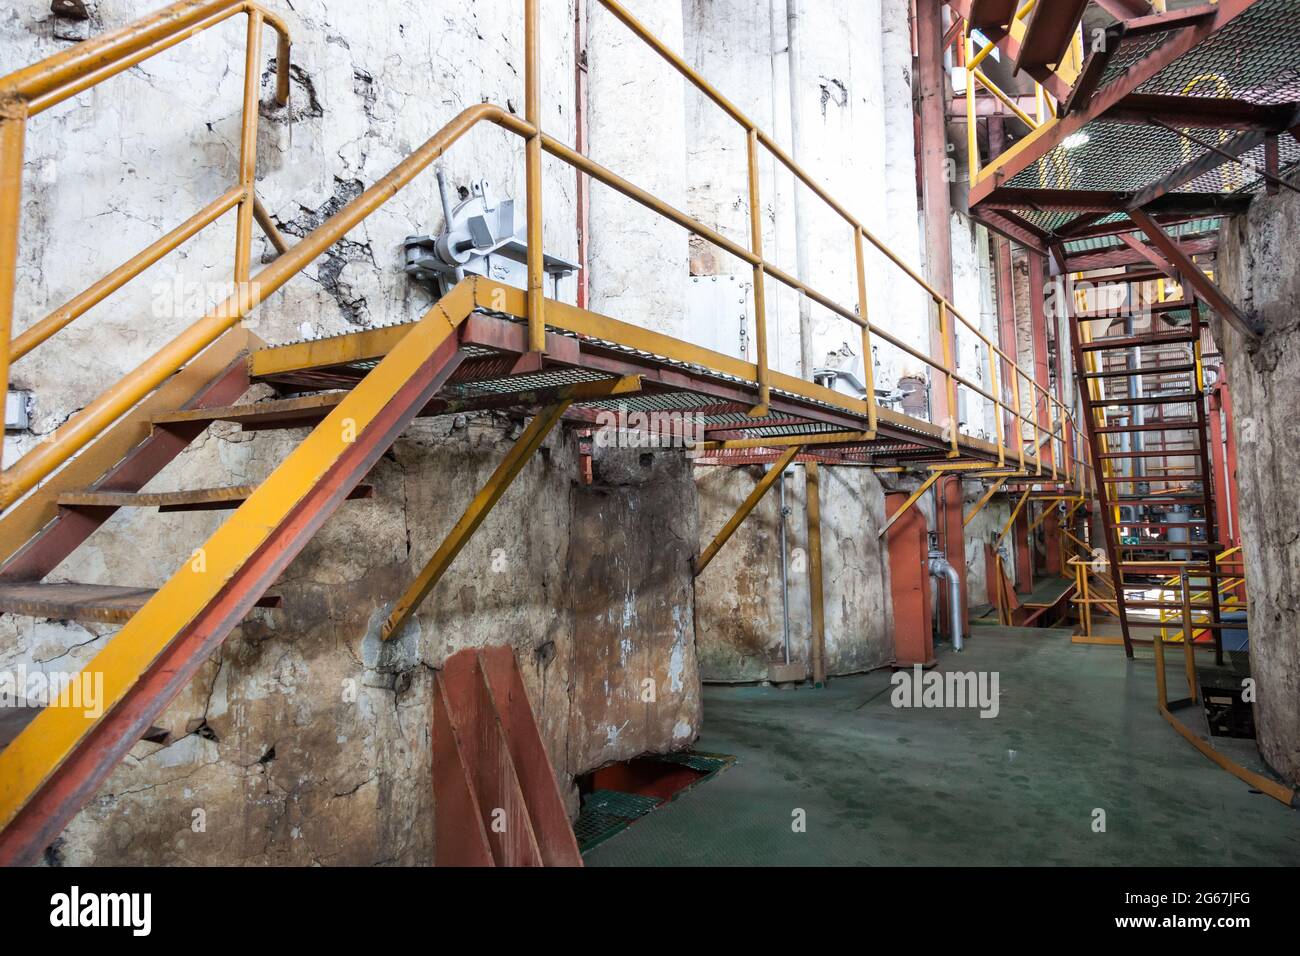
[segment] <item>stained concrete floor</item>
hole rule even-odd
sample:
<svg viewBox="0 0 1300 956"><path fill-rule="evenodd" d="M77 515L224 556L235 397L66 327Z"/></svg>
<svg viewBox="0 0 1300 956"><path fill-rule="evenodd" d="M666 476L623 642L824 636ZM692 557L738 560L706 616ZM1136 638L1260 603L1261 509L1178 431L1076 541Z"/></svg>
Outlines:
<svg viewBox="0 0 1300 956"><path fill-rule="evenodd" d="M961 656L942 650L940 669L999 672L1000 714L983 720L976 710L905 710L892 707L888 671L834 680L825 690L713 686L705 690L704 731L696 750L733 754L739 762L587 853L587 865L1083 865L1087 866L1300 865L1300 815L1241 783L1196 752L1155 712L1153 661L1127 661L1117 648L1072 645L1067 631L980 627ZM1170 655L1170 696L1182 696L1181 655ZM1205 725L1198 711L1179 714L1198 731ZM806 813L806 833L792 831L795 810ZM1095 809L1105 810L1105 833L1093 832ZM1234 742L1233 757L1252 756L1253 746Z"/></svg>

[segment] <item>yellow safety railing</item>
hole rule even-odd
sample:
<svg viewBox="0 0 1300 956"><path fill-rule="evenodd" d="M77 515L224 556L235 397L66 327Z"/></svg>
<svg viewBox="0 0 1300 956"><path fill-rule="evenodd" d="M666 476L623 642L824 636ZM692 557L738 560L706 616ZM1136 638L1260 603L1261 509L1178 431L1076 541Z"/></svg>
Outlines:
<svg viewBox="0 0 1300 956"><path fill-rule="evenodd" d="M1246 610L1247 603L1242 594L1246 581L1244 575L1225 578L1217 585L1220 601L1220 613ZM1177 620L1181 625L1182 611L1160 609L1161 637L1168 643L1178 643L1184 640L1184 629L1180 627L1171 633L1168 623ZM1181 597L1181 575L1173 575L1165 579L1161 591L1161 602ZM1203 607L1211 595L1210 588L1214 587L1212 578L1211 583L1206 589L1190 594L1193 603ZM1192 614L1193 624L1222 623L1212 621L1210 610L1193 610ZM1224 551L1215 557L1215 566L1222 565L1226 560L1240 553L1242 549L1238 546ZM1197 634L1193 633L1192 640L1196 640ZM1193 570L1192 577L1196 576Z"/></svg>
<svg viewBox="0 0 1300 956"><path fill-rule="evenodd" d="M864 401L851 403L876 430L878 412L870 360L873 334L943 375L952 420L947 433L951 457L958 457L957 386L970 389L1014 417L1021 433L1015 447L1021 471L1027 470L1026 441L1038 475L1044 474L1044 445L1048 445L1053 476L1077 479L1079 459L1065 442L1071 411L881 241L779 147L776 142L614 0L599 0L604 7L743 128L747 139L751 242L747 249L546 134L541 127L540 0L524 0L525 50L525 118L488 103L467 108L370 188L293 246L285 249L253 196L260 31L265 23L280 33L278 98L287 103L289 38L284 23L254 2L185 0L142 20L0 80L0 368L0 385L7 386L10 355L21 355L122 284L234 204L240 207L233 294L69 419L0 477L0 507L7 507L72 457L107 427L398 192L469 131L485 121L525 139L528 258L527 317L530 348L541 352L545 342L541 157L546 152L749 264L754 274L759 414L770 395L764 280L772 278L860 328L867 390ZM240 183L229 193L79 297L19 343L10 343L24 132L27 118L240 12L249 16ZM840 304L767 260L762 252L759 147L767 151L851 227L858 292L854 308ZM865 244L870 244L928 294L935 307L944 346L940 360L924 354L869 320ZM956 370L954 320L969 329L988 348L989 390ZM267 227L282 254L253 277L248 274L253 219ZM1041 395L1029 416L1020 409L1020 378ZM1005 401L996 358L1001 358L1015 404ZM1005 434L997 412L999 464L1006 464ZM841 395L824 388L816 393L847 408Z"/></svg>
<svg viewBox="0 0 1300 956"><path fill-rule="evenodd" d="M252 225L255 218L282 252L285 245L255 196L256 129L260 80L259 62L263 26L271 26L278 34L276 99L287 104L289 93L290 38L280 18L249 0L190 0L169 7L124 28L76 46L56 56L0 80L0 344L0 379L0 386L7 388L11 365L235 207L239 208L233 280L246 283L249 275ZM25 134L28 120L77 94L240 14L248 16L238 183L199 212L41 320L34 323L11 342Z"/></svg>

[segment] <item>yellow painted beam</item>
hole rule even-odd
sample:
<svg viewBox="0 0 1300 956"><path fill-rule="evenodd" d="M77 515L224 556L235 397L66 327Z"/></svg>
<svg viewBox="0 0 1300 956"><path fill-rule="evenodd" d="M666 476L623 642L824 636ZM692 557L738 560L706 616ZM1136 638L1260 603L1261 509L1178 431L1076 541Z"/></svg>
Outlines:
<svg viewBox="0 0 1300 956"><path fill-rule="evenodd" d="M988 489L984 495L978 501L971 512L966 515L963 520L963 527L969 526L972 521L1001 488L1007 481L1007 477L999 477Z"/></svg>
<svg viewBox="0 0 1300 956"><path fill-rule="evenodd" d="M381 629L381 638L387 641L398 633L423 602L464 547L573 402L603 395L627 394L641 391L641 376L630 376L603 382L588 382L561 393L562 397L531 421L416 578L397 602Z"/></svg>
<svg viewBox="0 0 1300 956"><path fill-rule="evenodd" d="M926 479L908 498L904 503L887 521L878 534L878 538L883 538L894 524L900 519L903 514L911 508L938 479L942 476L944 472L935 470Z"/></svg>
<svg viewBox="0 0 1300 956"><path fill-rule="evenodd" d="M694 575L698 577L732 536L739 527L802 450L802 446L797 445L788 449L777 462L770 467L736 512L727 522L714 539L694 562Z"/></svg>
<svg viewBox="0 0 1300 956"><path fill-rule="evenodd" d="M1026 506L1033 489L1027 489L1020 498L1018 503L1012 512L995 545L995 548L999 547L1005 539L1009 533L1020 512Z"/></svg>
<svg viewBox="0 0 1300 956"><path fill-rule="evenodd" d="M383 411L406 384L457 329L469 313L468 302L462 297L460 310L448 314L445 299L426 314L388 355L291 454L88 663L82 672L102 679L103 713L117 705L171 642L220 595L224 587L292 514L297 506L330 472L354 442ZM6 826L76 748L96 724L100 716L72 705L68 690L55 705L45 708L0 754L0 827Z"/></svg>

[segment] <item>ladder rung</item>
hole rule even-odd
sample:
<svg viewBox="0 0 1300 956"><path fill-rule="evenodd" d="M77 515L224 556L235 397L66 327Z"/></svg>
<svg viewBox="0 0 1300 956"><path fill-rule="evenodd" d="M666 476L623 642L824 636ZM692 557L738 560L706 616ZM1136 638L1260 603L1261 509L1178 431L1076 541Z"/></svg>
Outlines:
<svg viewBox="0 0 1300 956"><path fill-rule="evenodd" d="M58 506L72 508L158 508L160 512L199 511L233 509L239 507L257 488L253 485L236 486L151 493L135 493L91 490L61 493L57 499ZM349 499L368 499L374 496L374 486L362 484L355 487L348 495Z"/></svg>
<svg viewBox="0 0 1300 956"><path fill-rule="evenodd" d="M44 583L25 582L0 584L0 612L60 620L93 621L103 623L125 623L155 594L154 589L72 583ZM256 604L260 607L281 607L282 597L263 595Z"/></svg>
<svg viewBox="0 0 1300 956"><path fill-rule="evenodd" d="M1103 453L1099 457L1103 459L1135 459L1196 457L1201 451L1196 446L1184 449L1176 449L1146 450L1139 452L1131 452Z"/></svg>
<svg viewBox="0 0 1300 956"><path fill-rule="evenodd" d="M1137 346L1151 346L1165 344L1189 344L1197 341L1199 337L1184 333L1175 334L1131 336L1096 339L1092 341L1080 344L1081 351L1088 352L1131 348Z"/></svg>
<svg viewBox="0 0 1300 956"><path fill-rule="evenodd" d="M1086 373L1084 379L1105 379L1131 377L1142 375L1155 376L1170 374L1181 374L1195 371L1196 367L1193 363L1184 365L1147 367L1132 369L1111 370L1098 372Z"/></svg>
<svg viewBox="0 0 1300 956"><path fill-rule="evenodd" d="M1137 425L1096 427L1094 431L1099 434L1116 434L1134 432L1174 431L1201 431L1201 425L1198 419L1179 419L1170 421Z"/></svg>
<svg viewBox="0 0 1300 956"><path fill-rule="evenodd" d="M1175 404L1192 404L1200 401L1201 395L1197 392L1190 392L1185 394L1131 398L1105 398L1095 401L1088 399L1084 402L1090 410L1098 408L1113 407L1153 406Z"/></svg>

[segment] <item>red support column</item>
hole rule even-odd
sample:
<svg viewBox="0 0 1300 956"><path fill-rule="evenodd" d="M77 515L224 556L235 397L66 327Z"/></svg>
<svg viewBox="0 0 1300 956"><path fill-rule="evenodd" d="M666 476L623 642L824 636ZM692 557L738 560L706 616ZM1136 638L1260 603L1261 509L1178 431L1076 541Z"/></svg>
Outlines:
<svg viewBox="0 0 1300 956"><path fill-rule="evenodd" d="M1044 536L1045 560L1044 567L1045 577L1062 577L1062 540L1059 507L1054 503L1048 501L1047 506L1050 510L1042 525Z"/></svg>
<svg viewBox="0 0 1300 956"><path fill-rule="evenodd" d="M888 532L888 556L894 617L895 667L908 667L918 664L929 667L936 662L933 649L931 594L928 566L927 524L922 513L913 506ZM886 516L891 516L906 502L908 495L903 492L892 492L886 495Z"/></svg>
<svg viewBox="0 0 1300 956"><path fill-rule="evenodd" d="M1022 594L1027 594L1033 590L1033 551L1029 541L1030 509L1027 505L1017 517L1012 530L1013 552L1016 570L1016 590Z"/></svg>

